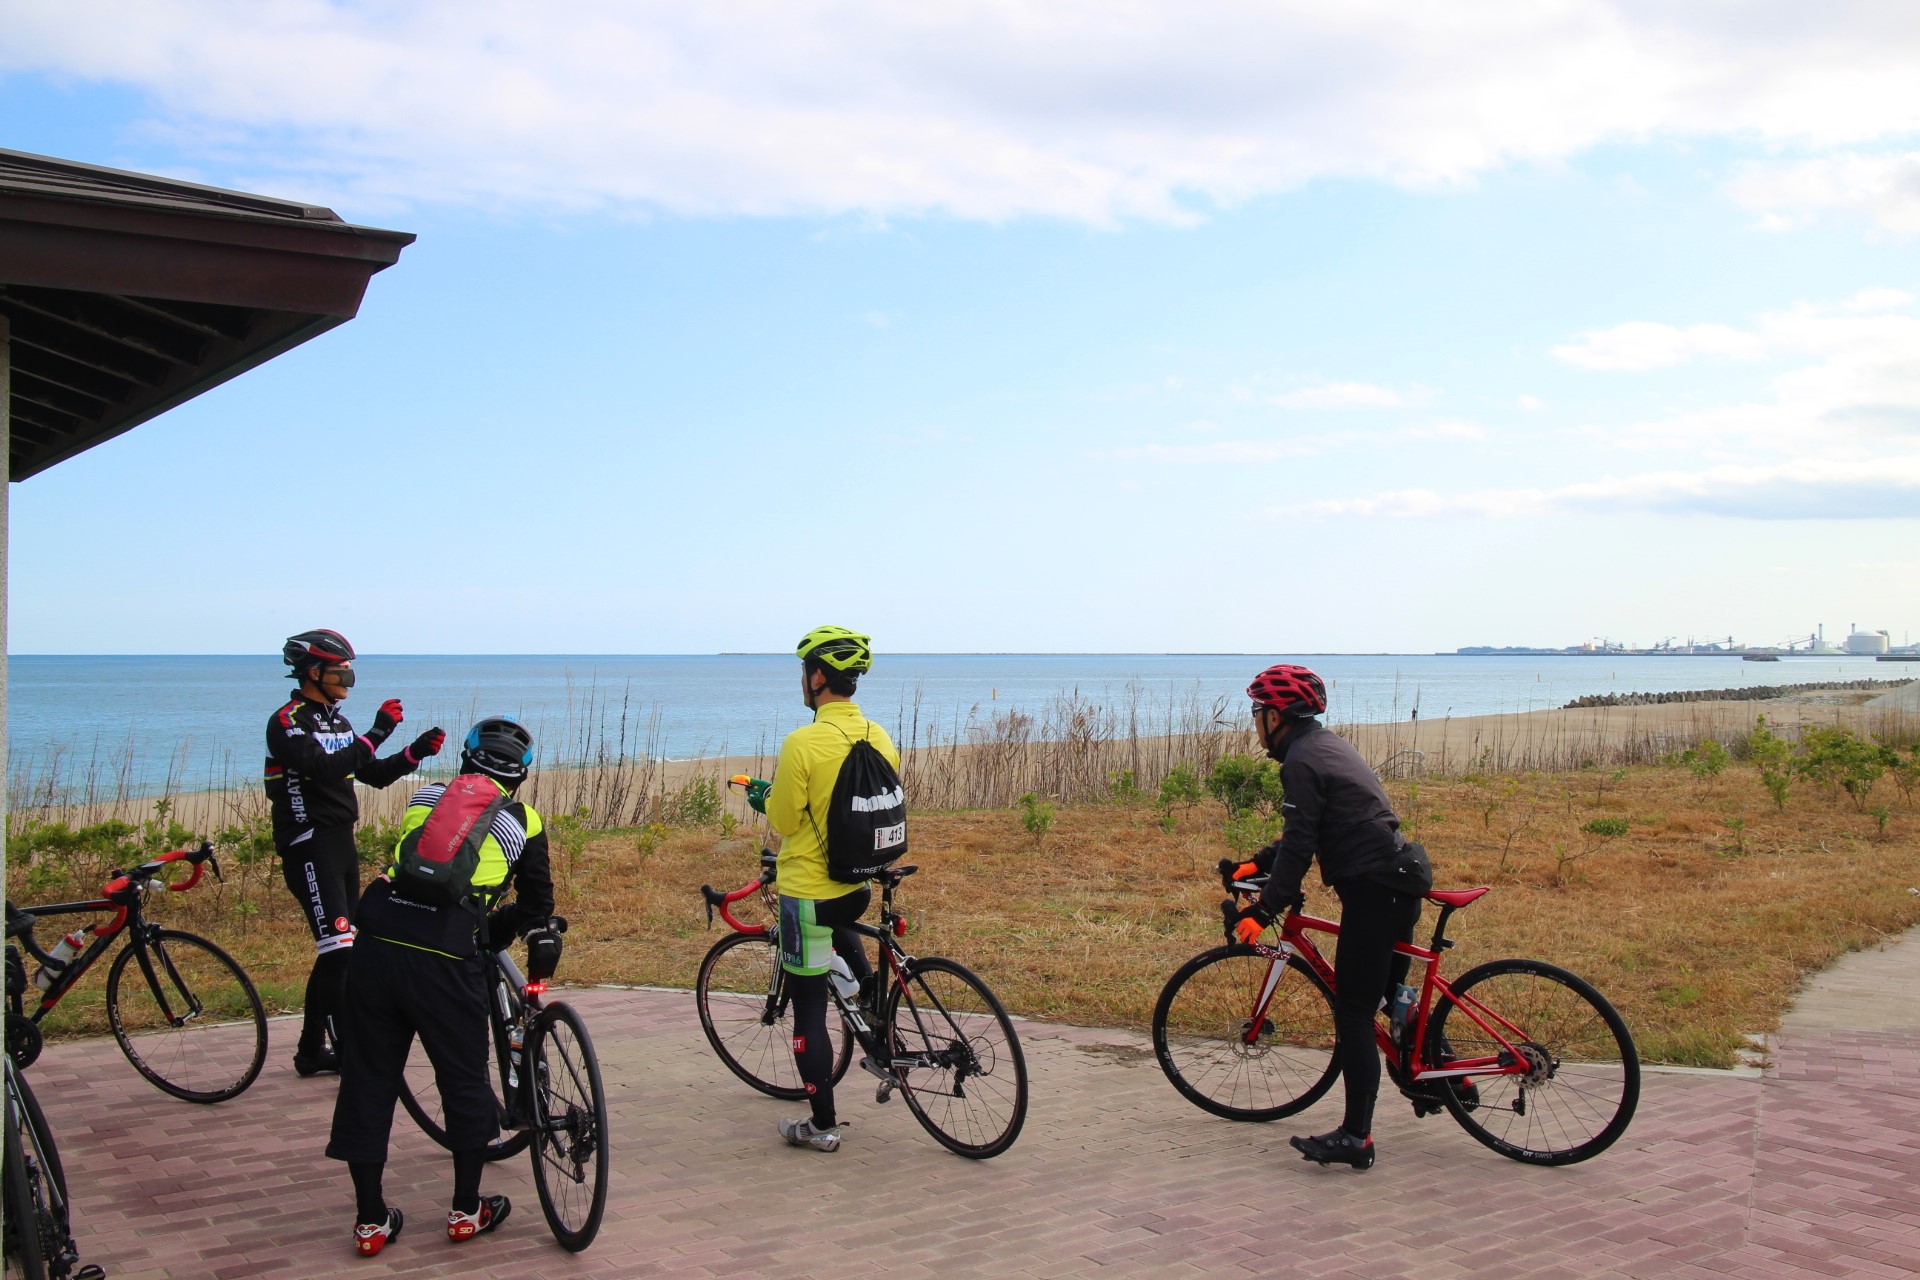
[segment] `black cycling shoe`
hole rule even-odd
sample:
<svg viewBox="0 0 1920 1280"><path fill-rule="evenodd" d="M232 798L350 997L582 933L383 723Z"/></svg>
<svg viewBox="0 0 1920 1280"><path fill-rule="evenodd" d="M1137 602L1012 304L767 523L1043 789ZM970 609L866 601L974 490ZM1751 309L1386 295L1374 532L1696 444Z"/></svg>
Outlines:
<svg viewBox="0 0 1920 1280"><path fill-rule="evenodd" d="M293 1059L294 1068L300 1077L309 1077L324 1073L336 1073L341 1069L338 1054L330 1050L324 1050L315 1054L297 1051Z"/></svg>
<svg viewBox="0 0 1920 1280"><path fill-rule="evenodd" d="M1371 1169L1375 1158L1375 1149L1370 1137L1357 1139L1342 1129L1337 1129L1326 1134L1304 1138L1296 1136L1289 1139L1291 1146L1302 1153L1304 1159L1326 1166L1333 1163L1346 1164L1358 1170Z"/></svg>

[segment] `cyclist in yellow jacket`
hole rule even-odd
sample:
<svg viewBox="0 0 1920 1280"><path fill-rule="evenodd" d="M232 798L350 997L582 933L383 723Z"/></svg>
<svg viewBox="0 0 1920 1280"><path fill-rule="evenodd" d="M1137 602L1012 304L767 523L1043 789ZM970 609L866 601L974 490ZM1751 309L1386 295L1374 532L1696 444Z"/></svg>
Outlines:
<svg viewBox="0 0 1920 1280"><path fill-rule="evenodd" d="M858 935L846 927L863 916L872 901L868 884L852 885L835 880L828 873L825 845L827 817L839 772L856 740L866 739L897 769L900 756L883 728L865 718L853 699L859 676L872 668L870 637L842 627L823 626L806 633L796 649L802 664L802 696L815 718L786 737L765 807L770 826L782 839L776 871L780 908L779 935L793 1017L795 1058L811 1104L810 1117L780 1120L778 1130L790 1145L831 1153L841 1144L831 1082L832 1046L828 1030L828 976L833 956L837 953L864 990L870 992L872 971Z"/></svg>

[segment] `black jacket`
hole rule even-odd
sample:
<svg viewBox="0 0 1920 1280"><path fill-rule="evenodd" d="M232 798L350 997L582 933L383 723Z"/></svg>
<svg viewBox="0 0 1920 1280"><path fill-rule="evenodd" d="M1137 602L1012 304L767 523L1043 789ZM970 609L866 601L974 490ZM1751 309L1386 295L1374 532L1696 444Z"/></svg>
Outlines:
<svg viewBox="0 0 1920 1280"><path fill-rule="evenodd" d="M1279 747L1285 824L1281 838L1260 851L1253 860L1271 875L1260 901L1278 913L1299 893L1309 866L1317 852L1323 882L1329 885L1352 879L1381 879L1389 873L1402 842L1398 820L1376 775L1350 743L1309 717L1298 721Z"/></svg>
<svg viewBox="0 0 1920 1280"><path fill-rule="evenodd" d="M266 730L265 788L271 805L272 829L277 850L284 851L315 828L351 827L359 816L354 780L381 789L418 768L403 752L378 760L374 755L386 735L357 734L338 708L297 696L272 714Z"/></svg>

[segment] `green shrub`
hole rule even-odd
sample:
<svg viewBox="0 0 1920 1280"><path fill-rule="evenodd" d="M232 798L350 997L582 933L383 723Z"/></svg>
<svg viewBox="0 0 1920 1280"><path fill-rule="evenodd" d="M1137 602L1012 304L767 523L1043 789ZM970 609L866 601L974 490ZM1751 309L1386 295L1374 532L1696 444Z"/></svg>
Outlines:
<svg viewBox="0 0 1920 1280"><path fill-rule="evenodd" d="M1604 839L1614 839L1628 834L1632 826L1628 819L1613 817L1592 818L1579 829L1584 833Z"/></svg>
<svg viewBox="0 0 1920 1280"><path fill-rule="evenodd" d="M1886 767L1881 747L1843 728L1809 728L1802 733L1802 754L1795 764L1800 774L1830 788L1845 791L1857 811L1865 811L1870 793Z"/></svg>
<svg viewBox="0 0 1920 1280"><path fill-rule="evenodd" d="M1698 745L1681 753L1680 760L1698 778L1716 777L1724 771L1730 761L1730 755L1726 748L1716 740L1708 739Z"/></svg>
<svg viewBox="0 0 1920 1280"><path fill-rule="evenodd" d="M1263 847L1279 837L1285 822L1276 815L1264 815L1255 811L1246 811L1228 819L1224 827L1223 834L1227 844L1243 861L1248 860Z"/></svg>
<svg viewBox="0 0 1920 1280"><path fill-rule="evenodd" d="M1036 847L1041 846L1054 823L1056 811L1054 804L1040 798L1035 792L1028 792L1020 796L1017 803L1021 811L1022 826L1033 840Z"/></svg>
<svg viewBox="0 0 1920 1280"><path fill-rule="evenodd" d="M687 780L672 794L663 798L660 808L660 821L669 826L688 828L699 828L719 825L724 808L717 780L711 777L695 777Z"/></svg>
<svg viewBox="0 0 1920 1280"><path fill-rule="evenodd" d="M1111 803L1124 806L1130 806L1139 802L1144 798L1145 792L1137 783L1133 769L1122 769L1108 773L1108 798Z"/></svg>
<svg viewBox="0 0 1920 1280"><path fill-rule="evenodd" d="M1230 754L1220 758L1209 772L1205 782L1206 790L1224 804L1230 819L1251 812L1278 812L1283 795L1278 766L1273 760Z"/></svg>
<svg viewBox="0 0 1920 1280"><path fill-rule="evenodd" d="M1763 785L1780 811L1784 812L1789 796L1794 769L1791 745L1769 728L1764 714L1757 717L1755 727L1747 737L1747 755L1756 767Z"/></svg>
<svg viewBox="0 0 1920 1280"><path fill-rule="evenodd" d="M1158 795L1158 805L1162 812L1160 824L1162 830L1170 834L1174 830L1173 809L1177 805L1187 812L1205 796L1197 771L1189 764L1183 763L1176 766L1163 778Z"/></svg>

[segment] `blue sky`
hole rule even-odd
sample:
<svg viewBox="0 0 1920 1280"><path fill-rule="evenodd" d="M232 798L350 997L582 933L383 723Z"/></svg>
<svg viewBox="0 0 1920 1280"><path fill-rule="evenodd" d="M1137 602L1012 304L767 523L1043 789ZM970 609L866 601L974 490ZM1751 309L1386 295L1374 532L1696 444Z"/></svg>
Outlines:
<svg viewBox="0 0 1920 1280"><path fill-rule="evenodd" d="M778 649L820 619L858 625L895 650L1371 651L1720 635L1766 644L1824 623L1920 632L1920 254L1920 25L1894 6L1833 6L1812 43L1797 7L1755 3L1688 19L1630 4L1482 5L1469 20L1380 3L1323 15L1312 5L884 6L812 0L766 9L585 3L536 22L513 7L161 0L136 10L0 0L0 145L326 202L347 219L419 233L349 325L13 491L10 644L15 652L271 651L289 630L331 624L371 652L685 652Z"/></svg>

